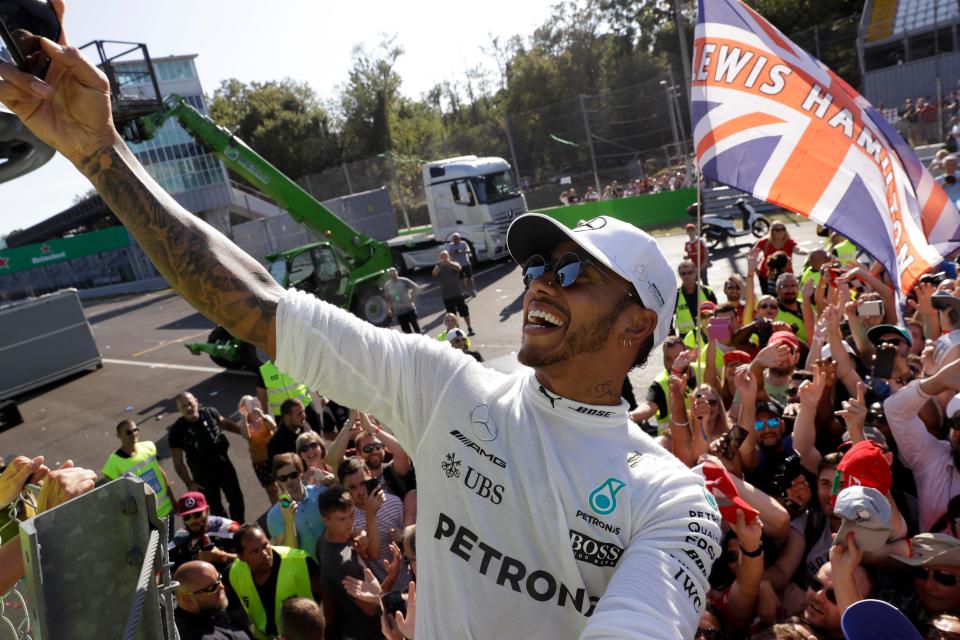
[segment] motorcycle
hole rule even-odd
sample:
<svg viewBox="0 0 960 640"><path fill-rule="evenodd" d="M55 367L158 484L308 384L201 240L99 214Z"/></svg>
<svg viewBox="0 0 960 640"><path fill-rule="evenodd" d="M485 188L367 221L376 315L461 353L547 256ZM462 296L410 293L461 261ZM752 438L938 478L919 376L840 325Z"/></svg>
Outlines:
<svg viewBox="0 0 960 640"><path fill-rule="evenodd" d="M742 198L735 203L738 212L732 211L721 213L704 215L701 219L701 233L709 249L715 249L722 243L726 244L729 239L736 238L752 234L755 238L761 238L769 232L770 226L770 220L758 212ZM739 216L741 223L741 228L737 229L736 220Z"/></svg>

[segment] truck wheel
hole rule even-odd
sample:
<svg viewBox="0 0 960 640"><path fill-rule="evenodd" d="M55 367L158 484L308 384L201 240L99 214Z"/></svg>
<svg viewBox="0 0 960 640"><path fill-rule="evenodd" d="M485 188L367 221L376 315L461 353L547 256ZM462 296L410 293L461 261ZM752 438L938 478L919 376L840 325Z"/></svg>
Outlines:
<svg viewBox="0 0 960 640"><path fill-rule="evenodd" d="M360 292L354 305L353 313L362 319L376 326L386 326L389 321L389 314L386 300L382 292L378 289L370 287L365 289Z"/></svg>

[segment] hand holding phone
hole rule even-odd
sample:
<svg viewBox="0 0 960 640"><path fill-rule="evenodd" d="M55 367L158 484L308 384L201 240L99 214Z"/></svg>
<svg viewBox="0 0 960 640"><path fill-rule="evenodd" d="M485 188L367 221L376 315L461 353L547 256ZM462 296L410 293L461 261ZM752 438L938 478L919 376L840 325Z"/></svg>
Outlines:
<svg viewBox="0 0 960 640"><path fill-rule="evenodd" d="M896 355L896 347L886 344L884 344L878 347L874 362L872 378L876 379L885 380L892 378L894 360Z"/></svg>
<svg viewBox="0 0 960 640"><path fill-rule="evenodd" d="M729 318L711 318L708 322L707 335L710 340L727 341L732 337L731 322Z"/></svg>
<svg viewBox="0 0 960 640"><path fill-rule="evenodd" d="M45 0L0 0L0 40L3 44L0 54L0 58L5 58L12 62L21 70L31 74L42 80L46 76L50 63L50 58L41 50L40 41L41 36L56 42L61 38L61 28L60 23L50 3Z"/></svg>
<svg viewBox="0 0 960 640"><path fill-rule="evenodd" d="M875 317L882 316L884 312L883 304L882 300L866 300L860 302L857 308L857 315L861 317Z"/></svg>

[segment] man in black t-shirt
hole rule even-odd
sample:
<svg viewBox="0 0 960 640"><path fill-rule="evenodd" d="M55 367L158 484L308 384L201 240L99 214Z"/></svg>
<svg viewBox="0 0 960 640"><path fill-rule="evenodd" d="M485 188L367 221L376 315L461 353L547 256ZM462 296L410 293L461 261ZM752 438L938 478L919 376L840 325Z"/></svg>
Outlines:
<svg viewBox="0 0 960 640"><path fill-rule="evenodd" d="M306 414L304 406L300 400L293 398L289 398L282 403L281 408L280 422L276 431L269 441L267 447L269 460L271 464L275 456L284 453L296 453L296 442L299 435L305 431L311 430L306 421Z"/></svg>
<svg viewBox="0 0 960 640"><path fill-rule="evenodd" d="M189 490L202 492L207 500L212 514L222 516L227 515L221 500L221 490L225 496L229 505L231 519L241 523L245 521L244 500L235 469L227 454L229 443L222 429L242 433L239 425L221 416L217 410L211 407L201 407L191 392L183 392L176 398L177 406L182 416L172 426L169 433L169 443L175 469Z"/></svg>
<svg viewBox="0 0 960 640"><path fill-rule="evenodd" d="M246 629L232 621L227 613L228 601L223 582L216 567L204 561L190 561L181 566L172 577L179 583L176 591L177 607L174 613L176 627L182 640L248 640L252 637Z"/></svg>
<svg viewBox="0 0 960 640"><path fill-rule="evenodd" d="M356 640L377 640L381 638L380 631L379 606L353 597L348 594L342 583L347 576L363 581L365 565L355 549L353 540L354 504L350 492L342 485L334 485L321 495L319 502L321 517L326 528L323 539L318 542L317 556L320 560L321 570L321 584L335 606L333 629L336 637L344 636Z"/></svg>

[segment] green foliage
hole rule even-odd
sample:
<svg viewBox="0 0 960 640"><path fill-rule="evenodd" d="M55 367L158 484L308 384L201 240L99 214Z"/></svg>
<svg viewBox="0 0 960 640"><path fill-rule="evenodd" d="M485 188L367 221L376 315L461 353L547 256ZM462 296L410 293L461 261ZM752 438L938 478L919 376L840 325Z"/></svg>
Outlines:
<svg viewBox="0 0 960 640"><path fill-rule="evenodd" d="M339 136L333 129L329 114L320 104L313 90L306 84L287 79L279 81L244 83L233 78L222 82L214 94L210 107L210 114L215 121L231 130L241 139L287 175L298 176L317 171L340 160Z"/></svg>

